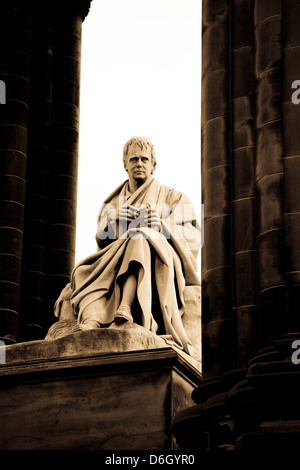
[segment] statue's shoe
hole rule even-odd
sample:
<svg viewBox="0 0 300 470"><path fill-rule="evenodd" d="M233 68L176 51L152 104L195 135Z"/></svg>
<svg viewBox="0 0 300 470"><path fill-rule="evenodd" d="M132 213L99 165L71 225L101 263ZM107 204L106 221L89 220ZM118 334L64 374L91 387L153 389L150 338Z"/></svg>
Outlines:
<svg viewBox="0 0 300 470"><path fill-rule="evenodd" d="M131 314L130 310L124 307L119 307L115 315L114 322L118 322L117 323L126 321L133 322L133 318Z"/></svg>

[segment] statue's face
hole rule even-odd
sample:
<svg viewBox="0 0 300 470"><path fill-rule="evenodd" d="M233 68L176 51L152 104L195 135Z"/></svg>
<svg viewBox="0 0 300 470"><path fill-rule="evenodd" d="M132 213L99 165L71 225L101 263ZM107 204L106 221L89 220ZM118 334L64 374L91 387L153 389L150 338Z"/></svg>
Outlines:
<svg viewBox="0 0 300 470"><path fill-rule="evenodd" d="M147 181L154 171L154 166L151 161L151 149L145 149L141 150L140 146L129 146L128 154L125 159L124 165L125 169L128 173L129 179L130 180L134 181L140 185Z"/></svg>

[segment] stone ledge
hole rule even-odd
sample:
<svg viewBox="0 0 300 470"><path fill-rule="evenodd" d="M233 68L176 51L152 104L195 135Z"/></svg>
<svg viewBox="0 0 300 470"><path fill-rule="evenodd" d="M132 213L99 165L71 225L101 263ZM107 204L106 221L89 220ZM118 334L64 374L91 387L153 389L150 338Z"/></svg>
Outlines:
<svg viewBox="0 0 300 470"><path fill-rule="evenodd" d="M170 347L163 338L156 335L136 324L128 324L122 328L105 328L89 330L79 330L73 333L61 337L44 340L38 340L10 345L1 348L5 348L5 363L9 364L17 362L26 362L32 360L40 360L61 357L72 357L80 355L92 355L98 353L119 353L131 351L144 350L159 348L166 348Z"/></svg>
<svg viewBox="0 0 300 470"><path fill-rule="evenodd" d="M199 384L201 380L201 373L197 362L188 355L168 342L168 337L159 336L138 325L129 323L121 328L108 328L88 330L80 330L72 334L47 340L39 340L0 347L0 357L5 357L5 362L0 365L0 382L11 379L16 382L42 380L48 378L70 376L80 374L84 368L86 374L103 373L110 371L141 370L156 367L159 362L159 367L173 367L192 384Z"/></svg>
<svg viewBox="0 0 300 470"><path fill-rule="evenodd" d="M87 330L54 340L7 346L11 361L0 366L0 449L5 450L128 450L172 449L175 444L170 433L170 425L175 413L192 404L192 391L201 379L201 374L173 348L161 338L146 331L141 327L131 331L112 329ZM104 352L104 342L107 348L112 340L119 341L119 352ZM120 352L120 344L123 349L129 349L120 339L132 341L132 347L141 349ZM102 343L101 351L96 347Z"/></svg>
<svg viewBox="0 0 300 470"><path fill-rule="evenodd" d="M180 359L178 362L185 363L188 368L197 370L196 375L200 373L201 369L201 363L197 360L183 351L176 347L171 337L167 336L159 336L151 332L139 325L129 322L120 327L114 327L86 330L81 330L75 321L75 327L68 325L67 328L61 328L62 322L56 322L58 327L51 334L46 336L45 340L38 340L27 342L13 344L0 347L0 375L1 373L1 364L5 366L17 363L24 363L65 358L69 358L81 356L90 357L88 356L131 352L134 351L144 351L158 349L173 349Z"/></svg>

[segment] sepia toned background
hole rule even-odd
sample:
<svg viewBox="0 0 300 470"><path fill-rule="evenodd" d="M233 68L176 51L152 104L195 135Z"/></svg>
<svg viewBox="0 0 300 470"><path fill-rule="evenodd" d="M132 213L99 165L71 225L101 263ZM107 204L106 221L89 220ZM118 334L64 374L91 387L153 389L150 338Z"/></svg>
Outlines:
<svg viewBox="0 0 300 470"><path fill-rule="evenodd" d="M91 4L90 12L83 24L82 32L80 122L76 262L96 251L95 237L97 216L101 203L121 183L127 178L122 161L123 146L132 136L144 136L152 142L156 150L157 166L154 177L161 183L186 193L192 201L200 222L201 214L200 134L201 52L201 3L197 0L182 1L136 0L95 0Z"/></svg>
<svg viewBox="0 0 300 470"><path fill-rule="evenodd" d="M100 32L106 73L97 69L85 76L82 24L87 20L91 2L87 0L62 1L6 0L1 3L0 30L0 78L7 84L7 103L0 108L0 337L10 350L20 355L0 368L1 422L5 422L0 431L1 446L45 449L54 444L66 448L107 448L111 436L114 443L131 449L134 434L139 446L176 448L193 452L223 450L298 450L300 445L299 366L294 354L300 337L300 200L299 196L300 156L300 107L292 102L292 83L300 78L300 2L296 0L202 0L201 134L201 201L204 205L204 244L201 258L202 374L170 348L120 355L66 357L38 345L54 321L53 306L61 290L69 280L75 261L76 231L87 223L82 214L91 203L84 202L84 187L90 186L89 172L96 173L95 186L103 166L119 181L115 168L121 168L121 150L124 140L152 125L153 119L127 121L130 100L121 101L131 85L111 77L125 72L127 66L136 73L135 62L124 56L118 64L109 62L121 51L122 35ZM178 142L177 161L188 152L194 156L199 144L194 125L198 119L200 79L195 97L195 121L183 120L175 132L176 121L165 112L192 101L182 97L189 85L182 81L177 96L164 69L164 79L156 76L153 80L163 86L163 119L158 127L151 127L148 137L157 147L159 181L183 189L197 203L179 167L173 172L176 148L169 145ZM163 58L158 63L162 69L168 63L173 76L179 74L172 47L174 42L182 60L180 70L187 68L192 64L184 54L193 35L189 30L177 41L177 29L188 13L184 8L190 2L175 2L169 7L173 44L155 46L153 60L163 51ZM107 92L99 95L105 111L94 119L88 91L90 80L98 82ZM96 202L88 219L93 221L107 188L88 188L86 200ZM143 47L150 50L149 32L155 10L147 4L149 21L138 28L140 36L149 31ZM150 92L151 104L139 100L137 109L156 111L155 97ZM81 164L94 153L102 162L101 169ZM193 144L189 152L181 132L186 121ZM111 11L109 25L122 28L120 12ZM103 383L111 390L112 407L106 407L107 392L102 395ZM155 423L151 418L153 395L158 406ZM121 126L117 142L107 131ZM88 377L95 391L92 402L86 385ZM138 58L139 69L149 65L143 54ZM156 16L158 30L165 32L165 22ZM82 244L89 255L93 243L90 239ZM137 80L132 93L145 91ZM158 396L152 386L159 382L163 385ZM131 49L138 51L136 38L131 36ZM88 428L83 445L77 437ZM130 24L135 25L139 2ZM145 395L147 399L147 415L143 413ZM81 80L87 83L80 94ZM130 394L134 382L137 394ZM83 115L88 112L92 125ZM115 159L111 168L107 160ZM79 420L78 409L84 410ZM77 195L79 203L77 224Z"/></svg>

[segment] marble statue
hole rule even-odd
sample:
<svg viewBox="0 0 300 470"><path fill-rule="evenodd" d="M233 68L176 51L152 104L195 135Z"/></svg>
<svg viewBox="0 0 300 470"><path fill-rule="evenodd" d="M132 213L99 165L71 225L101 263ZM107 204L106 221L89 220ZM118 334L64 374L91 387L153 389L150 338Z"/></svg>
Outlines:
<svg viewBox="0 0 300 470"><path fill-rule="evenodd" d="M70 282L61 293L55 305L55 314L59 320L69 321L73 319L73 331L103 328L123 328L137 324L154 333L167 339L178 347L190 355L194 347L193 340L200 335L200 327L198 321L200 317L200 282L197 272L197 257L200 246L200 230L191 202L184 193L160 184L153 176L156 166L156 157L154 147L146 138L134 137L127 142L123 149L123 164L129 178L113 191L101 206L98 218L96 240L98 248L97 252L78 263L72 272ZM46 339L53 336L62 324L58 321L50 329Z"/></svg>

